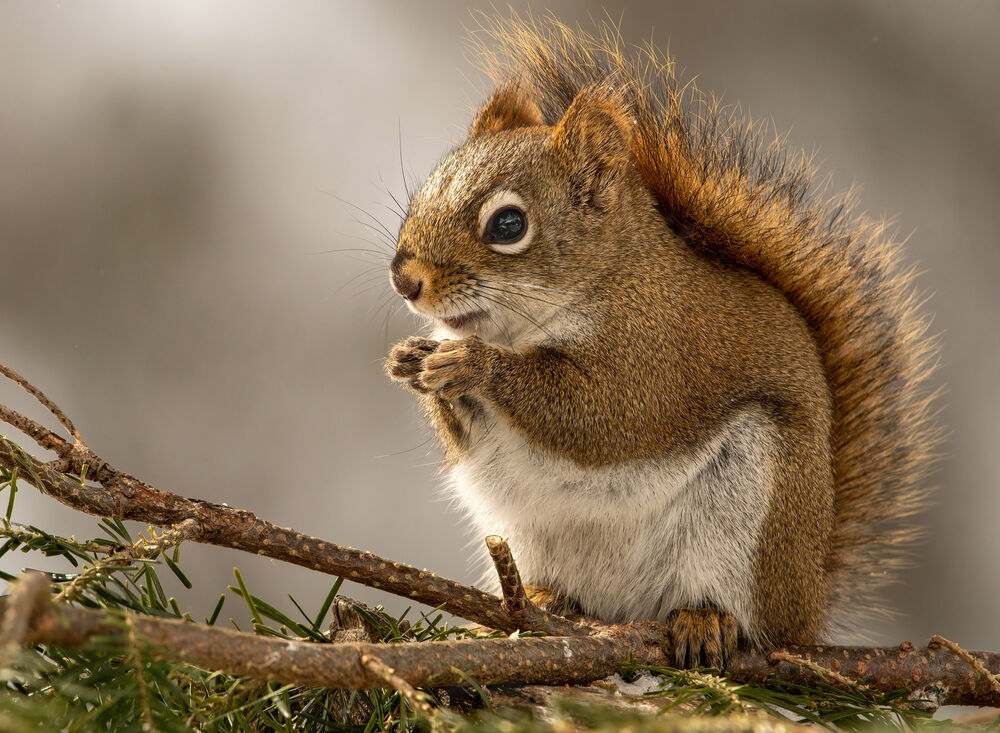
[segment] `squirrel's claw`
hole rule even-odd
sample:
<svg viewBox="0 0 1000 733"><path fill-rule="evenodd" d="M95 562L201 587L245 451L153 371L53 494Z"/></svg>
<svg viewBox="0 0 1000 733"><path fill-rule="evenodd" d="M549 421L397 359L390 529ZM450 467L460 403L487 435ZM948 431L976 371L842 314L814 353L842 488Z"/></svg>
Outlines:
<svg viewBox="0 0 1000 733"><path fill-rule="evenodd" d="M710 606L701 608L685 609L675 609L668 618L669 635L673 646L674 667L684 669L706 666L722 669L735 652L739 634L739 629L735 618Z"/></svg>

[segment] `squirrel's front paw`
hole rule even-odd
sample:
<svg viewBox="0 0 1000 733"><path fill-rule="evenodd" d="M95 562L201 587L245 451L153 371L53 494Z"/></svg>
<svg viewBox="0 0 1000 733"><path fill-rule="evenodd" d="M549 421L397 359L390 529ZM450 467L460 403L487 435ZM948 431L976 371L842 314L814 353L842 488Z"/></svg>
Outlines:
<svg viewBox="0 0 1000 733"><path fill-rule="evenodd" d="M428 391L419 384L418 378L422 370L424 359L438 348L439 342L429 339L417 337L410 337L394 346L386 362L385 371L391 379L405 383L414 390L422 393Z"/></svg>
<svg viewBox="0 0 1000 733"><path fill-rule="evenodd" d="M714 607L674 609L668 618L667 623L673 648L674 666L683 669L707 666L722 669L736 650L739 632L738 625L734 617Z"/></svg>
<svg viewBox="0 0 1000 733"><path fill-rule="evenodd" d="M458 340L443 340L434 352L426 356L422 362L422 369L416 381L418 385L426 391L434 393L446 399L455 399L463 395L475 392L482 387L488 375L492 348L475 337Z"/></svg>

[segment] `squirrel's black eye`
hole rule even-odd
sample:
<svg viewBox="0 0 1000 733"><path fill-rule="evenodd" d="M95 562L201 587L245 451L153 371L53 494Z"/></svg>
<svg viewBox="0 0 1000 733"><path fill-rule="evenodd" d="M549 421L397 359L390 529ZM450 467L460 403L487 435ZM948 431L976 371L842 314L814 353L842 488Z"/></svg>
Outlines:
<svg viewBox="0 0 1000 733"><path fill-rule="evenodd" d="M527 221L524 212L513 206L507 206L496 211L491 217L484 230L484 239L485 243L510 244L518 242L524 235L527 230Z"/></svg>

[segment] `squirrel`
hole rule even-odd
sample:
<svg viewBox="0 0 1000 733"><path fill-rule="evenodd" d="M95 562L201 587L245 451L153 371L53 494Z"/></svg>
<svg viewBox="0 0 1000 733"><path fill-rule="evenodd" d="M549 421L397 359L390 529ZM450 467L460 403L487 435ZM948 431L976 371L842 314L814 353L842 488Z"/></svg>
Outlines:
<svg viewBox="0 0 1000 733"><path fill-rule="evenodd" d="M484 23L480 50L497 88L475 116L465 142L448 154L409 201L389 270L392 287L434 330L429 338L411 337L393 347L385 366L390 377L417 393L444 447L452 490L479 532L508 537L532 599L554 611L574 611L612 623L651 618L666 625L677 667L723 666L740 643L755 647L815 643L883 609L877 593L905 563L919 529L912 519L928 499L922 484L941 438L927 382L937 351L915 291L913 270L904 267L886 224L855 214L852 194L828 199L813 183L814 165L692 86L678 81L670 62L648 46L630 57L613 25L592 33L514 16Z"/></svg>

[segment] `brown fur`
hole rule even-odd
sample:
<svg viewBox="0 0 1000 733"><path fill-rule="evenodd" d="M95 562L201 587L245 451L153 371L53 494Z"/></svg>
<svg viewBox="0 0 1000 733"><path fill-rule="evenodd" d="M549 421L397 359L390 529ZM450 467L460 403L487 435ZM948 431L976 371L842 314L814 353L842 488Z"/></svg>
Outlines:
<svg viewBox="0 0 1000 733"><path fill-rule="evenodd" d="M690 85L681 88L655 53L631 60L610 28L597 38L553 23L539 26L514 18L485 26L494 50L483 49L488 67L501 84L473 122L470 140L441 164L412 202L401 231L392 276L424 284L416 306L427 315L446 315L481 296L498 306L544 306L576 324L581 335L546 339L528 349L505 348L499 335L480 341L489 324L467 327L468 337L452 341L410 339L394 348L387 367L391 376L419 392L453 462L467 451L470 431L485 409L495 410L539 449L594 467L690 454L747 408L761 411L773 431L773 492L756 561L754 600L761 637L774 642L813 642L825 627L832 601L848 601L854 612L871 605L871 594L897 564L914 532L907 521L924 499L918 487L937 437L922 386L933 350L912 296L912 275L897 268L896 246L884 239L884 226L848 216L845 200L827 204L809 192L809 167L801 157L792 159L704 99ZM499 185L527 199L536 231L529 250L514 258L495 253L479 241L477 211ZM729 621L685 610L695 641L715 660L718 645L730 646ZM526 279L549 286L545 294L517 292L509 285Z"/></svg>
<svg viewBox="0 0 1000 733"><path fill-rule="evenodd" d="M833 397L834 417L832 443L836 514L826 559L835 602L854 611L877 613L881 608L877 593L907 562L908 550L921 533L911 520L925 506L927 493L922 487L943 435L934 418L927 381L935 365L937 343L926 335L929 321L920 314L914 271L899 264L900 245L892 239L886 223L854 214L853 193L827 199L812 184L813 168L803 153L788 154L763 125L752 126L736 110L724 109L675 76L672 63L650 46L628 54L615 28L606 25L594 36L551 21L541 24L513 16L508 20L482 19L480 51L485 69L493 78L516 77L551 125L560 118L580 90L597 84L619 90L635 120L632 143L637 165L670 226L693 245L716 252L759 273L786 295L808 322L817 341Z"/></svg>

